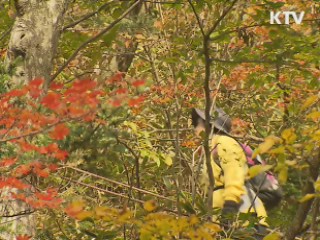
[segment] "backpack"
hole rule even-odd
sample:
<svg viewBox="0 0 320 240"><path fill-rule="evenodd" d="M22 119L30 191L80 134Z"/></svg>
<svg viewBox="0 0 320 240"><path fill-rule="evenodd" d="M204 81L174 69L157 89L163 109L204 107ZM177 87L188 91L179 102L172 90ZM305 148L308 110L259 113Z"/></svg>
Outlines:
<svg viewBox="0 0 320 240"><path fill-rule="evenodd" d="M268 172L263 172L252 178L248 182L249 186L253 189L257 196L263 203L266 209L269 210L278 205L283 197L283 192L281 187L276 177L271 171L266 171ZM264 165L266 164L259 155L256 158L252 159L253 150L247 145L239 143L244 151L246 155L247 161L249 168L255 165Z"/></svg>

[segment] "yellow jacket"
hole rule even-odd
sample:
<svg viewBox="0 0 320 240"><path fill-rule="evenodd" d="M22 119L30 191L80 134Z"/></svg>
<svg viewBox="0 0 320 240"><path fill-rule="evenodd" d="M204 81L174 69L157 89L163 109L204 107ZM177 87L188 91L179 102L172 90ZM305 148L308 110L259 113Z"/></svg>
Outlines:
<svg viewBox="0 0 320 240"><path fill-rule="evenodd" d="M265 219L267 214L263 204L259 198L255 199L254 207L251 207L252 199L249 195L245 183L248 173L247 160L244 151L238 142L234 139L228 136L222 135L213 135L211 146L212 152L211 165L212 165L215 182L215 187L223 186L223 188L213 192L213 208L222 208L225 201L229 200L241 204L239 212L247 213L251 206L250 212L256 212L258 217L261 218L260 223L266 226ZM206 194L209 182L207 171L206 164L204 163L200 182ZM253 191L251 196L255 197L255 193Z"/></svg>

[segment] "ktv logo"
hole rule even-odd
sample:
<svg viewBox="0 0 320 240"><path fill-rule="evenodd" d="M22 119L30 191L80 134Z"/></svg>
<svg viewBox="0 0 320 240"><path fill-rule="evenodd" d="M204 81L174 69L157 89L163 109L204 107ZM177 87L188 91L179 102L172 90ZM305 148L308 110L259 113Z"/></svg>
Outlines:
<svg viewBox="0 0 320 240"><path fill-rule="evenodd" d="M283 22L280 21L279 17L284 16L284 20L284 24L288 24L292 23L301 24L301 23L303 20L303 19L305 12L301 12L298 14L297 12L291 11L286 11L280 12L282 11L276 12L271 11L270 14L270 24L283 24ZM294 19L293 20L293 22L290 22L290 18Z"/></svg>

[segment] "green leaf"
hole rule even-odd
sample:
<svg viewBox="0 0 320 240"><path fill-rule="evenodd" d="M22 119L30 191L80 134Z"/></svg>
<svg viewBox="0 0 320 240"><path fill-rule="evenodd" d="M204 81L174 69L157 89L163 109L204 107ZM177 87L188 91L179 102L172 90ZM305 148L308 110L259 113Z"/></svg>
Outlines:
<svg viewBox="0 0 320 240"><path fill-rule="evenodd" d="M104 35L102 39L103 39L105 44L106 44L107 47L110 47L112 43L116 37L119 29L121 25L119 24L115 26L114 26L108 33Z"/></svg>

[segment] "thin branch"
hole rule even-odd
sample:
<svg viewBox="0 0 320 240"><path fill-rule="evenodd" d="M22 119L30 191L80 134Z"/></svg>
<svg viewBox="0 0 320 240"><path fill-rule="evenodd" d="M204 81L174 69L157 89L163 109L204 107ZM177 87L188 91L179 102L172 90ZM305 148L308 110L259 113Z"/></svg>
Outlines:
<svg viewBox="0 0 320 240"><path fill-rule="evenodd" d="M0 42L8 35L9 35L12 29L12 27L8 28L0 37Z"/></svg>
<svg viewBox="0 0 320 240"><path fill-rule="evenodd" d="M29 211L25 210L27 211L22 211L14 214L2 215L0 217L9 218L14 217L27 215L31 214L35 212L35 210L27 210Z"/></svg>
<svg viewBox="0 0 320 240"><path fill-rule="evenodd" d="M210 36L216 29L221 22L231 10L235 4L238 0L233 0L231 4L228 8L224 10L222 14L215 23L209 31L208 30L207 36L210 37Z"/></svg>
<svg viewBox="0 0 320 240"><path fill-rule="evenodd" d="M51 78L49 82L49 83L53 81L68 65L78 54L78 53L88 45L91 43L96 41L106 33L110 30L116 25L123 19L132 11L134 10L134 8L138 6L142 1L143 0L138 0L127 9L119 18L114 21L107 27L103 30L93 37L89 39L79 46L74 52L67 60L57 71Z"/></svg>
<svg viewBox="0 0 320 240"><path fill-rule="evenodd" d="M256 27L261 27L265 26L267 27L284 26L288 26L288 24L272 24L269 22L266 22L262 23L258 23L256 24L239 27L236 28L225 32L223 32L219 35L214 37L215 38L210 38L211 42L212 41L216 40L226 35L234 32L238 32L239 30L243 30ZM313 22L320 21L320 19L306 19L301 22ZM295 23L294 21L293 21L289 23L289 25Z"/></svg>
<svg viewBox="0 0 320 240"><path fill-rule="evenodd" d="M74 22L71 23L63 27L62 31L64 31L69 28L71 28L84 21L97 14L103 10L112 3L116 2L114 1L110 1L112 2L108 2L99 7L96 11L89 13L85 15L79 19Z"/></svg>
<svg viewBox="0 0 320 240"><path fill-rule="evenodd" d="M64 166L67 168L72 169L76 171L84 173L92 176L103 180L120 186L128 188L132 188L134 190L139 191L145 194L148 194L156 197L159 198L174 202L175 201L169 198L158 194L150 191L135 187L131 186L127 184L116 181L105 177L103 177L99 175L86 171L75 167L69 166Z"/></svg>
<svg viewBox="0 0 320 240"><path fill-rule="evenodd" d="M197 21L203 37L205 37L205 34L203 26L201 22L200 16L198 15L194 6L192 2L192 0L188 0L189 3L195 16Z"/></svg>
<svg viewBox="0 0 320 240"><path fill-rule="evenodd" d="M108 190L104 189L94 186L80 182L75 180L69 179L70 181L79 185L80 185L90 188L106 193L123 198L131 200L136 202L143 203L144 203L144 201L137 199L132 198L126 195L125 195Z"/></svg>
<svg viewBox="0 0 320 240"><path fill-rule="evenodd" d="M38 134L42 133L59 124L69 121L79 120L88 115L92 113L92 111L89 112L84 114L76 118L71 118L67 119L59 120L58 121L43 128L39 130L17 136L4 139L0 139L0 143L2 143L6 142L23 138L28 137L34 136Z"/></svg>

